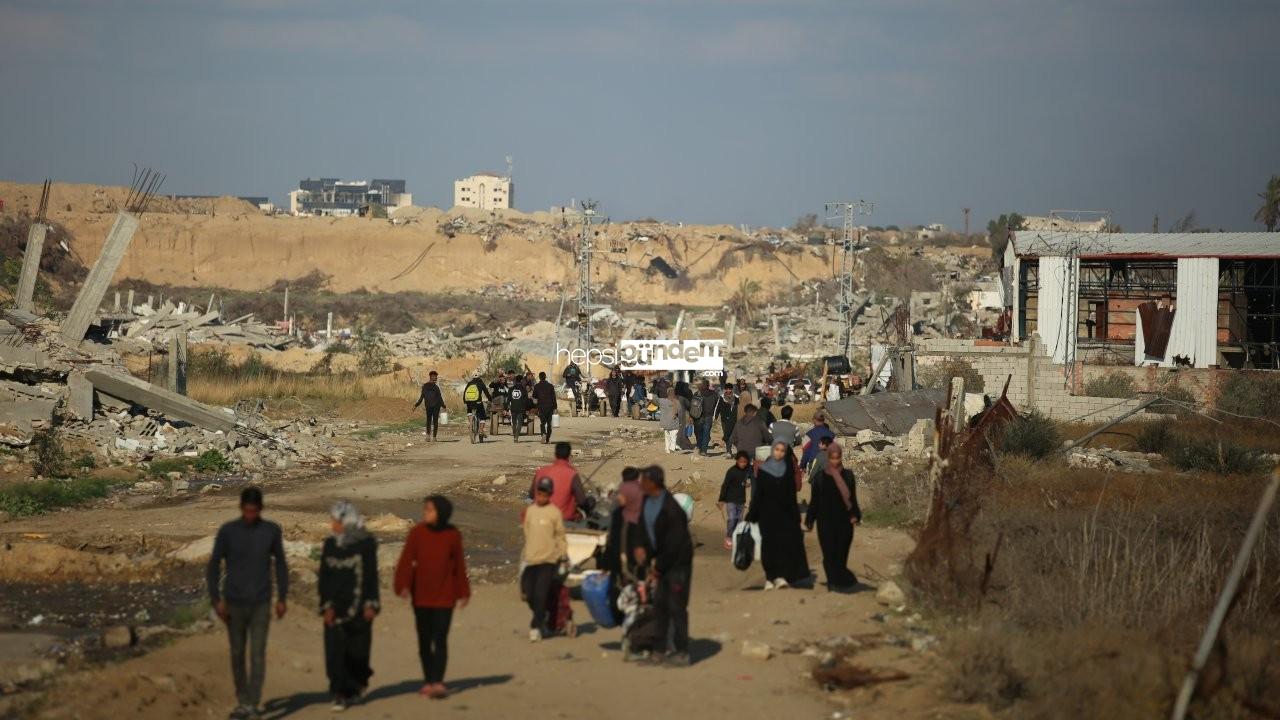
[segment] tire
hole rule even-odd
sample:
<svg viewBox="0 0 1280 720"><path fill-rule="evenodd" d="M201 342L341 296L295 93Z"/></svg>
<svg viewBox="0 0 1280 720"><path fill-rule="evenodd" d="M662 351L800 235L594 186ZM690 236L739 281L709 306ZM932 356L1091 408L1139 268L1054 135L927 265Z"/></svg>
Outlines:
<svg viewBox="0 0 1280 720"><path fill-rule="evenodd" d="M476 443L478 439L479 420L473 414L469 419L470 440L472 444Z"/></svg>

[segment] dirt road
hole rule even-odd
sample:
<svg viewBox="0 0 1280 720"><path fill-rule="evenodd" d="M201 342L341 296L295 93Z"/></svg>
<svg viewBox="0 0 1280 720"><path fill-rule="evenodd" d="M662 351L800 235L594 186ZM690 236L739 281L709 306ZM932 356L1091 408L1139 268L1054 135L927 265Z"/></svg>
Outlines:
<svg viewBox="0 0 1280 720"><path fill-rule="evenodd" d="M527 640L528 613L508 572L484 575L499 581L476 583L472 605L454 616L448 676L454 694L444 701L425 701L415 694L421 683L410 610L404 602L391 597L375 627L373 685L365 703L345 713L353 718L398 718L430 713L442 717L645 717L689 713L702 717L827 717L840 708L808 678L812 660L797 651L835 636L882 636L886 627L872 590L849 596L817 590L762 591L758 567L742 574L729 565L712 501L725 461L661 455L657 438L603 441L610 429L622 425L650 428L647 424L598 419L567 419L559 435L585 450L578 467L612 483L622 465L665 461L669 478L688 478L686 487L702 497L694 519L697 550L691 607L694 666L681 670L624 665L618 647L619 631L595 628L581 603L574 606L583 634L534 644ZM532 441L515 445L507 437L478 447L462 441L424 445L418 436L396 456L331 478L267 488L267 514L289 528L322 528L325 508L335 497L350 497L367 510L413 517L424 493L446 490L461 501L457 521L472 552L472 562L502 565L515 553L514 507L533 467L546 461L547 447ZM31 715L40 718L148 718L225 717L233 702L224 634L220 627L178 640L142 656L60 678ZM269 718L330 716L313 588L301 584L291 595L291 613L272 627L266 693ZM934 660L907 647L875 643L857 657L862 665L903 670L914 678L838 696L841 703L856 705L858 717L936 717L938 693L927 669ZM77 528L110 526L115 533L143 527L155 534L204 536L236 511L229 494L176 507L86 511ZM861 529L856 539L853 566L862 576L884 574L910 550L910 538L895 530ZM55 517L5 526L4 531L57 532ZM742 653L743 640L767 643L774 650L771 660L752 659ZM809 538L810 565L819 567L817 543ZM498 474L507 474L508 483L493 484Z"/></svg>

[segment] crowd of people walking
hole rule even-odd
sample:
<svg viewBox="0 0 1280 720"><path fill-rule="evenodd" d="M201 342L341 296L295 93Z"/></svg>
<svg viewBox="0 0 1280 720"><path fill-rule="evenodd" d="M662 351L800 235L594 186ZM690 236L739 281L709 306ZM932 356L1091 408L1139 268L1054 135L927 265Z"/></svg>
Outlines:
<svg viewBox="0 0 1280 720"><path fill-rule="evenodd" d="M768 396L757 398L744 382L713 388L707 379L695 386L660 378L648 389L605 392L610 412L619 412L622 399L655 397L666 451L710 454L717 425L725 452L733 454L716 501L724 516L724 549L733 551L735 535L747 528L757 537L765 590L814 586L803 534L816 528L827 589L850 592L859 584L847 565L856 527L861 521L854 474L844 464L843 451L820 413L803 433L785 404L775 419ZM608 613L623 629L624 658L677 667L690 665L689 611L695 543L691 531L691 499L669 493L663 466L625 467L611 497L607 541L596 565L609 579ZM260 717L269 622L286 616L289 578L281 528L263 517L262 491L252 486L240 494L240 517L220 527L206 571L210 601L227 628L237 704L232 718ZM374 673L371 663L373 627L382 611L377 540L365 529L362 514L350 501L339 501L330 508L330 533L321 547L317 577L326 674L335 712L344 710L365 695ZM568 589L570 531L596 509L566 442L556 442L553 461L535 471L519 521L523 538L519 587L530 612L529 639L534 642L576 632ZM446 697L450 630L455 612L467 606L471 595L461 531L452 524L453 505L444 495L425 497L420 520L408 533L391 582L394 594L411 604L423 679L419 694L434 699ZM549 442L556 392L543 373L535 383L531 377L501 378L486 386L477 374L468 384L485 398L505 391L514 417L532 409L542 420L544 442ZM426 411L426 432L434 441L445 402L434 371L417 399ZM802 513L802 498L808 484L808 502Z"/></svg>

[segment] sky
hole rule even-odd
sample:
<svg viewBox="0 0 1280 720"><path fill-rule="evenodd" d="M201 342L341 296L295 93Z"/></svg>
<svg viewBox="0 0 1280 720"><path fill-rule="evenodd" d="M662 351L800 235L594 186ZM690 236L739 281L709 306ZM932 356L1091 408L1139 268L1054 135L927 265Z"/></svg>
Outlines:
<svg viewBox="0 0 1280 720"><path fill-rule="evenodd" d="M166 172L166 193L265 195L282 204L301 177L406 178L417 205L450 205L453 180L483 170L505 172L505 156L513 156L516 206L529 212L590 197L614 220L654 217L673 221L782 226L833 201L864 199L876 203L868 225L942 223L958 229L969 206L975 230L1003 211L1042 215L1056 209L1105 211L1126 230L1147 231L1158 214L1162 229L1190 210L1209 229L1260 230L1253 216L1268 177L1280 170L1280 2L1219 0L511 0L0 0L0 180L128 184L135 163Z"/></svg>

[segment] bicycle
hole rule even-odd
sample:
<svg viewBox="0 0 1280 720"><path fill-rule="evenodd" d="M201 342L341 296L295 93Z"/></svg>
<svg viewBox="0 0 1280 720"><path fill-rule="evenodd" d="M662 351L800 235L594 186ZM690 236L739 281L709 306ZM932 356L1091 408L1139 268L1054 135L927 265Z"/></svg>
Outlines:
<svg viewBox="0 0 1280 720"><path fill-rule="evenodd" d="M470 440L473 445L478 441L483 443L484 437L478 415L473 411L469 411L467 414L470 433Z"/></svg>

